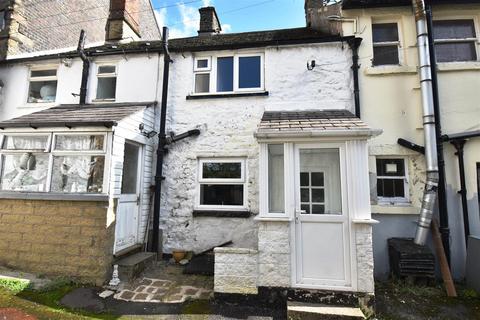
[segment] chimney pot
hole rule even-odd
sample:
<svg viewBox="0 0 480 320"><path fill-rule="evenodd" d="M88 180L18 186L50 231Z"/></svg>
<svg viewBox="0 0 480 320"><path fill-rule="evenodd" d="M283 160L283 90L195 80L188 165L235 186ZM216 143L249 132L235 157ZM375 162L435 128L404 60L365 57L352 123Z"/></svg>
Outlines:
<svg viewBox="0 0 480 320"><path fill-rule="evenodd" d="M217 34L221 32L221 24L219 20L218 16L214 7L210 6L208 7L204 7L199 9L200 17L200 28L198 31L198 35L208 35Z"/></svg>

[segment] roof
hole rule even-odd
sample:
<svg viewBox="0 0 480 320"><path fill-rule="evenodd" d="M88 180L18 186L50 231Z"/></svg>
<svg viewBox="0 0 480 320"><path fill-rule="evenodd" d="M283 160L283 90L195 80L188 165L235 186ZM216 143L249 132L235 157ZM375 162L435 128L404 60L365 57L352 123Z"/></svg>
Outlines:
<svg viewBox="0 0 480 320"><path fill-rule="evenodd" d="M256 134L257 137L272 138L286 136L291 136L342 135L357 135L361 134L368 135L373 135L373 130L359 118L347 110L310 110L306 111L270 111L264 113Z"/></svg>
<svg viewBox="0 0 480 320"><path fill-rule="evenodd" d="M405 6L412 6L412 0L343 0L343 6L342 4L343 9L371 8L374 7L382 7ZM480 4L480 0L426 0L426 3L433 4L433 5L438 4L467 4L476 3Z"/></svg>
<svg viewBox="0 0 480 320"><path fill-rule="evenodd" d="M320 32L310 28L305 27L301 28L297 28L249 32L206 35L185 38L169 39L169 50L173 52L203 51L229 49L250 48L294 44L314 43L345 41L353 37L343 37L339 35L332 35ZM85 49L87 55L92 56L120 54L156 52L163 52L162 41L136 41L134 42L124 43L106 44ZM54 58L68 58L77 57L78 53L74 50L64 52L57 52L53 54L44 53L36 56L23 58L5 60L3 63L10 63L19 61L53 59Z"/></svg>
<svg viewBox="0 0 480 320"><path fill-rule="evenodd" d="M0 129L11 128L28 128L51 127L83 127L100 126L111 127L117 125L118 121L122 120L130 115L142 110L155 103L153 102L135 103L136 104L128 103L123 104L119 103L109 104L80 105L76 104L72 105L61 105L15 118L8 120L0 121Z"/></svg>

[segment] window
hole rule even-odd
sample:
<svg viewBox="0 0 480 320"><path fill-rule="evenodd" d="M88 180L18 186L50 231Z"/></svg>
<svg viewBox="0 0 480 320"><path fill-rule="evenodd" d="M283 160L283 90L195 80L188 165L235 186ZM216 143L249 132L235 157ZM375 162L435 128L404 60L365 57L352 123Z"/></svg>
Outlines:
<svg viewBox="0 0 480 320"><path fill-rule="evenodd" d="M372 61L374 66L387 65L399 65L399 47L400 43L399 40L398 27L397 23L376 23L372 25L373 43L373 59Z"/></svg>
<svg viewBox="0 0 480 320"><path fill-rule="evenodd" d="M0 11L0 31L4 30L6 26L6 11Z"/></svg>
<svg viewBox="0 0 480 320"><path fill-rule="evenodd" d="M227 93L247 91L263 90L263 55L259 54L244 54L238 55L212 57L201 57L195 58L194 71L194 93Z"/></svg>
<svg viewBox="0 0 480 320"><path fill-rule="evenodd" d="M103 181L105 166L105 134L64 134L36 135L6 135L3 140L1 151L2 166L1 175L1 190L8 191L52 192L69 193L100 193L104 192Z"/></svg>
<svg viewBox="0 0 480 320"><path fill-rule="evenodd" d="M269 213L285 213L285 197L284 174L284 148L283 144L270 144L267 149L268 149L268 210Z"/></svg>
<svg viewBox="0 0 480 320"><path fill-rule="evenodd" d="M200 208L214 208L218 209L227 208L243 208L245 205L245 162L243 159L224 159L220 160L216 159L207 160L206 158L199 161L199 203Z"/></svg>
<svg viewBox="0 0 480 320"><path fill-rule="evenodd" d="M445 20L441 21L433 21L435 45L437 61L442 62L471 61L477 61L476 44L477 39L475 29L475 25L473 20Z"/></svg>
<svg viewBox="0 0 480 320"><path fill-rule="evenodd" d="M57 89L57 70L52 68L53 69L34 69L30 70L30 82L28 98L28 103L51 102L55 102Z"/></svg>
<svg viewBox="0 0 480 320"><path fill-rule="evenodd" d="M407 201L407 178L405 160L397 158L393 159L376 159L377 175L377 195L380 201L392 202L403 201Z"/></svg>
<svg viewBox="0 0 480 320"><path fill-rule="evenodd" d="M117 75L116 70L116 66L112 65L99 65L97 71L97 87L96 100L115 100L116 92Z"/></svg>

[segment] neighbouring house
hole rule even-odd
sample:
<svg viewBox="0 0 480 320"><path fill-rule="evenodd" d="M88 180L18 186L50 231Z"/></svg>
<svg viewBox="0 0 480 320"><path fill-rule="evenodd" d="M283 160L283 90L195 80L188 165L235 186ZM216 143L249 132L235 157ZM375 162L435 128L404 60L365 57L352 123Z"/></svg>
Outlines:
<svg viewBox="0 0 480 320"><path fill-rule="evenodd" d="M394 237L413 237L415 233L415 222L418 218L425 179L424 155L397 144L397 139L402 138L423 146L422 107L418 70L417 38L411 1L364 0L345 0L342 4L343 8L341 18L344 34L364 38L359 50L360 65L361 118L371 126L383 129L383 134L372 139L369 144L369 164L371 180L372 217L381 222L373 227L373 243L376 277L385 278L389 272L387 239ZM480 138L474 138L480 131L480 110L477 92L480 85L480 57L479 35L480 1L466 1L431 0L426 3L432 5L433 19L433 31L437 62L441 123L445 141L451 138L453 143L444 142L444 152L446 171L446 192L448 215L451 262L453 275L457 280L465 277L466 245L465 233L469 231L471 236L480 237L479 192L480 168ZM458 134L471 132L471 138L458 139ZM464 177L459 169L459 162L464 161ZM459 150L463 152L463 160L457 156ZM464 214L469 218L464 222Z"/></svg>
<svg viewBox="0 0 480 320"><path fill-rule="evenodd" d="M221 24L213 7L201 8L199 36L169 41L171 63L168 87L167 132L173 135L197 129L201 134L168 146L164 161L160 217L164 253L179 249L200 252L232 240L231 247L215 249L215 291L220 294L244 293L255 294L264 289L315 289L348 293L368 298L374 293L371 219L368 160L368 139L381 133L355 115L359 106L354 94L356 73L352 56L361 39L341 36L314 23L307 17L308 27L221 35ZM0 66L0 78L3 84L0 127L2 131L1 224L5 230L1 234L0 263L46 274L60 274L98 283L105 281L114 255L144 242L151 205L151 186L154 182L154 153L160 110L155 101L161 101L163 46L159 41L108 44L84 49L90 61L86 104L80 104L77 96L82 82L82 62L76 51L6 60ZM306 1L307 11L320 3Z"/></svg>
<svg viewBox="0 0 480 320"><path fill-rule="evenodd" d="M150 0L73 0L51 1L25 0L0 0L0 60L10 56L17 56L21 54L57 49L76 48L79 37L82 28L87 34L86 45L101 44L105 41L157 40L160 38L160 31L155 19L154 11Z"/></svg>

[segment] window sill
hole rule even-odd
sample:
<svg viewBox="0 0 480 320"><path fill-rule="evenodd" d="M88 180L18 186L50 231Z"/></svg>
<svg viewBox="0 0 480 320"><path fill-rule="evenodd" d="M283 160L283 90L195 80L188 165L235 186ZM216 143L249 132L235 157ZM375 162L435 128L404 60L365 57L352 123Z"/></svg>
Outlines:
<svg viewBox="0 0 480 320"><path fill-rule="evenodd" d="M383 214L406 215L418 215L421 209L413 206L409 203L397 203L392 205L390 204L383 204L373 205L371 206L372 212L372 214Z"/></svg>
<svg viewBox="0 0 480 320"><path fill-rule="evenodd" d="M352 222L354 224L360 225L361 224L366 224L371 225L380 223L378 222L380 221L373 219L353 219Z"/></svg>
<svg viewBox="0 0 480 320"><path fill-rule="evenodd" d="M109 196L104 194L77 194L57 193L35 192L25 192L17 191L19 192L9 191L0 191L0 199L9 199L32 200L40 200L71 201L91 201L106 202L109 200Z"/></svg>
<svg viewBox="0 0 480 320"><path fill-rule="evenodd" d="M228 218L248 218L253 214L249 211L231 210L195 210L193 212L193 217L209 217Z"/></svg>
<svg viewBox="0 0 480 320"><path fill-rule="evenodd" d="M266 91L260 91L258 92L239 92L235 93L215 94L193 94L186 96L186 100L208 99L232 98L259 96L268 96L270 92Z"/></svg>
<svg viewBox="0 0 480 320"><path fill-rule="evenodd" d="M254 218L255 221L268 222L290 222L294 220L290 217L284 216L286 217L274 217L262 216L258 216Z"/></svg>
<svg viewBox="0 0 480 320"><path fill-rule="evenodd" d="M474 61L471 61L467 62L458 62L442 63L438 63L437 66L439 72L460 71L480 70L480 62Z"/></svg>
<svg viewBox="0 0 480 320"><path fill-rule="evenodd" d="M364 70L365 75L379 75L400 74L416 74L417 72L417 67L415 66L405 66L387 65L389 66L384 66L368 67Z"/></svg>
<svg viewBox="0 0 480 320"><path fill-rule="evenodd" d="M116 101L115 99L94 99L93 98L92 103L112 103Z"/></svg>
<svg viewBox="0 0 480 320"><path fill-rule="evenodd" d="M33 103L27 102L25 105L17 107L20 109L25 108L29 108L46 107L52 107L56 105L55 102L39 102Z"/></svg>

